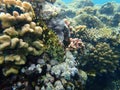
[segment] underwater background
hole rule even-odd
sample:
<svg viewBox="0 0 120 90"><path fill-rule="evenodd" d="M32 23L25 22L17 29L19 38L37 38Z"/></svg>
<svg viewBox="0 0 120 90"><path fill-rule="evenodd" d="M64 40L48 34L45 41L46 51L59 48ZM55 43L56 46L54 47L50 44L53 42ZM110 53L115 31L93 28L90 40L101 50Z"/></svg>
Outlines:
<svg viewBox="0 0 120 90"><path fill-rule="evenodd" d="M95 4L103 4L107 2L115 2L120 3L120 0L90 0ZM66 3L74 2L76 0L61 0Z"/></svg>
<svg viewBox="0 0 120 90"><path fill-rule="evenodd" d="M0 90L120 90L120 0L0 0Z"/></svg>

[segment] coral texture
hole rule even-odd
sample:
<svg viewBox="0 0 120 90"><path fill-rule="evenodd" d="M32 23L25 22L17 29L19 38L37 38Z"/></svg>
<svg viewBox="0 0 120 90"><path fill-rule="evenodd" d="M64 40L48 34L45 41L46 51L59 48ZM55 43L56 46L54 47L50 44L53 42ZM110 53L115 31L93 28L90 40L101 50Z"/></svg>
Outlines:
<svg viewBox="0 0 120 90"><path fill-rule="evenodd" d="M65 40L69 42L69 30L67 25L61 20L62 22L56 24L54 21L58 20L59 19L54 20L56 14L55 10L57 9L50 3L55 3L55 0L43 0L30 2L33 4L31 4L25 1L15 0L3 0L1 3L5 9L5 11L3 10L0 14L0 77L0 88L4 90L4 89L9 90L42 90L69 90L82 89L85 84L87 79L87 75L84 71L80 70L78 70L76 66L77 66L76 61L74 57L70 51L65 50L65 46L63 42ZM37 3L39 4L43 7L40 12L36 13L36 8L31 6ZM77 42L75 44L79 49L79 43L81 47L82 43L83 44L81 40L77 38ZM60 37L62 31L63 35L61 36ZM48 27L46 23L49 23ZM5 83L7 82L5 81L11 81L9 82ZM53 22L51 25L50 22ZM55 25L55 28L52 26ZM60 30L60 35L59 33Z"/></svg>

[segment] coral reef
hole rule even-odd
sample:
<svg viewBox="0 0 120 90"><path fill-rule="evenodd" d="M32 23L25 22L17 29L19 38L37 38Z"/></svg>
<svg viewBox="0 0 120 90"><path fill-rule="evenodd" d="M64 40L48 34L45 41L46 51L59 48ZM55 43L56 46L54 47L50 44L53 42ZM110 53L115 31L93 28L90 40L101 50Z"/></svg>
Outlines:
<svg viewBox="0 0 120 90"><path fill-rule="evenodd" d="M111 19L112 17L109 17L103 14L99 15L98 17L106 26L110 26L112 24L112 20Z"/></svg>
<svg viewBox="0 0 120 90"><path fill-rule="evenodd" d="M63 14L65 18L66 17L72 18L76 16L76 10L74 9L65 9L62 13L62 16Z"/></svg>
<svg viewBox="0 0 120 90"><path fill-rule="evenodd" d="M84 25L84 24L90 26L87 28L91 27L95 28L99 28L103 27L103 24L109 27L114 27L118 26L119 22L119 21L120 20L115 18L119 18L119 9L120 5L118 3L112 2L108 2L102 5L93 5L95 4L91 5L93 4L89 5L89 4L87 5L88 2L91 3L89 2L93 3L89 0L84 0L80 1L74 1L71 3L67 5L60 3L63 4L59 6L62 8L62 16L66 18L67 17L68 19L71 18L69 19L74 18L71 20L75 21L74 20L76 21L72 24L74 25L78 24L77 25L81 24L79 25ZM91 24L93 25L86 24L87 22L87 20L90 24L91 22L93 23L94 21L98 24ZM60 4L57 4L61 2L58 0L57 3L54 3L58 5ZM88 17L90 18L85 18L84 16ZM85 3L86 5L83 4ZM83 20L81 19L84 18ZM86 20L86 23L85 22Z"/></svg>
<svg viewBox="0 0 120 90"><path fill-rule="evenodd" d="M81 14L83 15L79 15L74 18L76 22L76 25L86 25L88 29L89 28L98 28L103 27L103 25L101 21L95 16L93 17L92 15L86 14Z"/></svg>
<svg viewBox="0 0 120 90"><path fill-rule="evenodd" d="M38 87L39 89L46 90L50 89L51 90L53 89L58 90L56 89L61 90L61 89L64 90L68 90L68 88L72 89L73 90L81 87L81 88L83 87L78 85L82 85L85 84L86 80L87 80L87 76L85 72L84 74L84 71L80 71L80 74L77 68L74 66L76 66L75 59L71 53L72 52L67 51L64 60L65 58L65 62L60 63L60 64L54 60L52 60L48 63L45 62L44 59L40 58L42 59L39 58L39 63L35 65L36 64L31 64L30 66L26 66L21 69L22 74L23 73L29 77L33 75L33 74L38 75L36 74L40 75L39 74L41 75L42 73L42 76L37 76L38 79L36 80L34 80L34 77L32 82L36 83L34 87ZM17 88L21 88L17 85L16 84Z"/></svg>
<svg viewBox="0 0 120 90"><path fill-rule="evenodd" d="M89 0L86 0L82 1L75 1L71 3L66 4L66 6L61 3L62 4L61 6L63 10L63 17L67 17L67 20L65 20L66 25L67 24L70 31L71 37L69 38L77 38L82 39L82 40L84 43L84 50L78 48L76 51L76 49L72 50L71 51L74 56L76 56L76 61L78 62L79 66L79 68L83 70L87 73L88 77L87 85L86 86L86 90L110 90L110 88L106 88L107 83L111 82L111 86L113 85L112 89L116 89L115 88L119 89L119 85L117 88L116 86L120 84L116 83L112 83L111 79L113 79L113 81L117 81L115 79L115 77L119 77L119 75L115 75L120 73L120 56L119 58L120 52L120 30L119 26L120 24L119 15L120 9L119 11L120 4L115 2L107 2L104 4L98 5L90 4L86 3L86 5L84 5L84 2L88 1L88 2L92 2ZM70 45L70 47L75 48L77 44L73 42L72 43L70 39L70 43L69 42L68 46ZM120 78L116 79L119 80ZM82 4L80 3L83 2Z"/></svg>
<svg viewBox="0 0 120 90"><path fill-rule="evenodd" d="M116 13L113 17L112 21L110 22L112 22L111 25L114 26L119 26L120 21L119 17L120 19L120 13Z"/></svg>
<svg viewBox="0 0 120 90"><path fill-rule="evenodd" d="M88 29L84 27L80 26L74 27L73 32L72 30L73 34L70 36L74 37L81 38L84 43L85 47L84 46L84 51L85 52L81 53L81 50L74 51L73 53L76 57L76 59L79 65L79 68L83 70L87 73L88 77L87 83L86 85L86 89L89 90L101 90L106 88L106 86L105 85L109 83L107 82L111 82L110 80L112 77L114 81L114 78L120 76L115 74L119 73L119 68L120 58L119 56L120 52L119 47L120 49L120 35L118 30L112 30L112 28L107 28L107 27L96 29ZM100 85L103 81L106 82ZM95 84L98 87L94 87ZM115 75L117 76L114 76ZM109 88L109 85L108 86Z"/></svg>
<svg viewBox="0 0 120 90"><path fill-rule="evenodd" d="M84 13L92 15L96 15L97 13L97 8L93 8L92 6L87 6L85 7L80 9L77 13L77 15Z"/></svg>
<svg viewBox="0 0 120 90"><path fill-rule="evenodd" d="M73 49L84 48L85 47L81 39L76 38L72 39L74 38L70 38L70 45L69 43L68 48Z"/></svg>
<svg viewBox="0 0 120 90"><path fill-rule="evenodd" d="M57 16L58 14L58 12L59 14L61 10L59 9L61 8L58 8L52 5L52 3L53 3L57 0L38 0L36 1L32 0L34 1L24 0L22 1L27 1L31 3L33 8L36 15L36 19L40 19L47 20L51 18L53 16Z"/></svg>
<svg viewBox="0 0 120 90"><path fill-rule="evenodd" d="M102 73L115 72L113 71L117 70L117 68L119 65L119 54L117 52L113 51L109 45L110 44L108 44L104 42L105 43L99 43L94 46L96 47L92 47L92 48L89 52L87 56L86 55L83 61L85 61L81 63L81 64L86 72L87 69L88 74L91 75L96 76L94 75ZM87 63L86 58L89 58L89 60ZM93 65L90 64L95 64Z"/></svg>
<svg viewBox="0 0 120 90"><path fill-rule="evenodd" d="M5 9L5 11L3 10L0 14L0 68L0 87L2 90L6 89L7 90L12 90L10 89L17 90L23 90L21 89L28 90L70 90L68 89L73 90L77 89L82 90L85 84L87 79L87 75L84 71L77 69L77 64L75 58L70 51L65 48L68 46L63 43L66 42L70 43L69 38L70 38L69 27L63 20L58 19L57 14L56 9L51 3L55 3L55 0L49 0L31 1L31 5L29 2L17 0L3 0L1 3ZM84 45L83 44L81 40L77 39L74 44L75 44L77 48L79 48ZM40 7L39 12L36 13L37 10L34 5L38 3L39 4L37 8L42 5L42 10Z"/></svg>
<svg viewBox="0 0 120 90"><path fill-rule="evenodd" d="M115 3L109 2L102 5L94 5L91 0L80 0L82 1L77 0L67 5L60 0L55 3L56 0L1 0L0 3L0 89L3 90L85 90L83 89L90 90L100 90L110 89L107 85L111 85L112 89L119 89L119 77L115 78L117 76L119 76L120 68L120 27L119 29L120 21L119 19L120 15L119 9L120 5ZM111 83L99 85L104 81L106 83L110 81ZM111 80L110 79L111 77L115 77ZM95 84L98 87L94 87Z"/></svg>
<svg viewBox="0 0 120 90"><path fill-rule="evenodd" d="M94 6L94 3L90 0L84 0L78 1L80 0L75 0L71 5L71 6L76 8L80 8L88 6Z"/></svg>
<svg viewBox="0 0 120 90"><path fill-rule="evenodd" d="M101 6L100 10L99 10L101 14L103 14L112 15L114 12L114 6L111 2L107 2L109 3L106 3L102 6Z"/></svg>
<svg viewBox="0 0 120 90"><path fill-rule="evenodd" d="M32 38L35 35L39 36L40 35L41 35L43 30L42 29L40 26L36 26L34 22L32 22L32 19L34 15L33 12L32 8L30 4L26 2L13 1L9 2L5 0L3 2L5 5L10 5L9 7L7 6L6 9L6 13L4 13L4 12L0 14L1 28L0 42L1 60L1 64L5 64L9 66L7 67L4 65L6 68L3 69L4 75L9 75L10 73L14 73L19 72L15 70L17 70L17 66L25 64L26 60L26 54L27 56L29 51L29 53L33 52L32 53L34 52L34 54L40 53L38 49L38 52L35 48L35 46L33 49L31 42L27 40L27 35L25 34L33 33L32 36L33 34ZM11 62L15 63L14 64L14 66L10 65ZM42 45L42 42L37 41L38 43ZM27 9L26 7L27 5ZM31 48L31 51L30 50Z"/></svg>
<svg viewBox="0 0 120 90"><path fill-rule="evenodd" d="M98 30L97 29L93 29L87 30L88 29L79 30L79 31L75 33L75 36L82 39L84 42L86 50L85 49L85 54L81 55L77 57L79 61L80 67L81 68L86 71L87 71L89 75L94 75L99 74L97 75L104 73L114 72L118 69L119 65L119 57L120 59L119 54L120 54L119 51L118 46L119 48L119 43L120 43L119 41L120 37L119 39L119 34L116 33L111 30L112 29L106 28L102 28Z"/></svg>
<svg viewBox="0 0 120 90"><path fill-rule="evenodd" d="M34 17L34 15L32 7L29 3L26 2L14 1L16 3L14 6L11 0L11 2L4 1L3 3L7 5L12 3L12 5L6 8L6 13L4 13L4 12L0 14L1 26L2 26L1 29L0 44L1 58L1 62L0 64L4 64L9 66L5 68L3 68L4 75L8 75L11 73L16 73L15 69L16 70L18 70L20 65L24 65L26 63L27 59L26 57L29 55L33 55L36 56L40 55L45 52L45 53L49 53L51 57L57 57L59 51L59 53L60 57L64 57L60 55L65 55L63 50L59 43L58 44L59 40L58 39L52 31L46 28L47 29L43 29L43 27L39 26L34 22L32 22L32 20ZM14 66L9 64L13 62ZM53 48L53 53L51 53L52 48ZM58 56L59 60L61 59ZM20 4L17 4L18 2ZM20 13L21 11L23 13ZM61 47L57 48L59 46ZM27 9L26 7L27 5ZM19 10L20 12L18 12ZM52 45L52 47L50 46ZM61 53L63 52L63 54ZM20 6L21 5L23 6ZM12 13L9 13L10 12Z"/></svg>
<svg viewBox="0 0 120 90"><path fill-rule="evenodd" d="M62 21L60 17L55 17L51 19L47 22L48 27L52 29L58 36L62 43L65 39L65 41L69 41L68 40L70 36L69 28L68 27L64 21L63 19Z"/></svg>

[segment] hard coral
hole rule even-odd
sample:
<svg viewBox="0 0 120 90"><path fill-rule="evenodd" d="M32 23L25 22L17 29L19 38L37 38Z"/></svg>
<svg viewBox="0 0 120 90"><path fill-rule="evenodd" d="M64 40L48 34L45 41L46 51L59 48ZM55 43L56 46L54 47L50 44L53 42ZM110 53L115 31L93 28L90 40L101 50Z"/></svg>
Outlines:
<svg viewBox="0 0 120 90"><path fill-rule="evenodd" d="M89 75L93 76L97 74L100 75L98 74L113 72L116 70L117 70L117 68L119 65L119 55L111 49L112 48L108 45L110 44L108 44L104 42L105 43L99 43L94 47L91 49L89 54L85 56L83 60L84 62L81 63L81 67L88 72ZM89 59L88 61L86 60ZM95 65L90 65L93 64Z"/></svg>
<svg viewBox="0 0 120 90"><path fill-rule="evenodd" d="M100 11L101 14L105 14L110 15L114 13L114 11L115 7L113 3L109 2L107 3L106 3L101 7L99 11Z"/></svg>
<svg viewBox="0 0 120 90"><path fill-rule="evenodd" d="M88 26L86 27L88 28L98 28L103 27L103 24L98 17L87 14L82 14L80 15L79 15L74 18L76 22L76 25L80 25L80 24Z"/></svg>
<svg viewBox="0 0 120 90"><path fill-rule="evenodd" d="M69 36L69 32L67 26L65 27L64 21L57 24L55 23L51 25L56 25L56 27L55 28L51 28L47 26L45 22L42 20L46 20L44 18L42 19L37 17L34 17L34 15L31 4L17 0L18 1L14 0L13 1L9 1L5 3L6 7L4 6L7 10L0 15L0 21L2 26L0 29L0 75L4 78L0 78L0 88L3 89L25 89L32 90L36 89L43 90L41 89L47 90L58 89L58 90L62 89L65 90L69 89L74 90L78 90L82 89L81 85L84 85L87 79L87 77L86 73L81 70L79 73L79 71L76 67L76 62L74 57L71 52L67 51L65 53L64 49L63 44L60 40L55 31L56 29L60 30L64 35L63 37L67 36L66 41L68 40ZM78 44L82 45L80 40L80 43L78 38L75 42L75 44L78 48ZM44 0L40 0L43 1L44 5L49 3L44 3ZM10 4L14 1L16 3ZM9 81L11 81L6 83L7 79ZM42 13L46 15L46 12ZM52 7L52 3L50 6ZM51 29L55 29L55 30L51 30Z"/></svg>
<svg viewBox="0 0 120 90"><path fill-rule="evenodd" d="M2 23L2 29L0 37L0 51L2 52L1 55L1 62L0 64L9 64L9 66L10 67L17 66L17 70L20 66L21 65L25 64L27 59L26 57L29 55L41 55L46 49L46 52L50 54L53 57L57 57L58 54L57 53L62 50L62 48L60 49L57 48L58 44L57 44L59 41L55 35L52 31L48 29L44 29L45 31L43 32L43 27L39 26L34 22L32 22L32 21L34 14L32 10L31 4L30 4L27 2L21 2L22 6L20 6L14 3L13 5L6 9L6 13L4 12L0 15L0 19ZM6 69L4 73L5 75L9 75L11 73L5 74L7 73L6 70L9 69L5 65ZM17 11L17 10L21 10L19 9L23 8L23 12L22 14ZM13 1L8 1L10 2L5 3L6 1L3 3L7 5L12 3ZM54 53L51 53L52 49L52 47L55 48L53 52ZM18 8L15 12L13 8L13 7ZM13 63L13 66L11 65L8 63ZM10 9L11 14L7 13L9 12ZM4 61L3 59L2 55L3 57L4 55ZM18 2L15 0L14 1L14 2ZM52 46L51 48L51 44L53 44ZM27 5L27 9L26 7ZM62 53L61 51L60 53ZM63 57L62 55L61 57ZM64 52L63 53L64 55Z"/></svg>
<svg viewBox="0 0 120 90"><path fill-rule="evenodd" d="M73 49L84 48L84 45L81 39L75 38L70 38L70 44L68 46L69 49Z"/></svg>
<svg viewBox="0 0 120 90"><path fill-rule="evenodd" d="M19 24L17 23L26 22L31 22L33 17L34 17L34 15L32 7L29 3L25 2L21 2L22 6L20 6L16 4L18 2L16 0L10 1L12 0L6 1L6 0L3 2L6 6L6 13L4 12L3 11L0 15L0 19L2 26L2 28L6 28L11 26L14 25L12 26ZM24 5L27 5L27 8L25 8L26 6ZM12 6L11 3L12 3L14 4ZM10 5L11 6L8 5L9 3ZM14 3L12 2L16 2Z"/></svg>
<svg viewBox="0 0 120 90"><path fill-rule="evenodd" d="M89 75L93 76L100 75L104 73L108 74L109 73L113 73L118 69L119 65L119 48L118 50L119 46L119 34L114 33L114 35L112 30L108 28L100 28L99 30L95 29L85 30L77 32L76 35L78 38L82 38L82 40L86 41L84 42L86 46L86 50L84 56L83 54L81 59L81 57L77 57L79 60L80 64L80 68L81 68L86 71L87 71Z"/></svg>

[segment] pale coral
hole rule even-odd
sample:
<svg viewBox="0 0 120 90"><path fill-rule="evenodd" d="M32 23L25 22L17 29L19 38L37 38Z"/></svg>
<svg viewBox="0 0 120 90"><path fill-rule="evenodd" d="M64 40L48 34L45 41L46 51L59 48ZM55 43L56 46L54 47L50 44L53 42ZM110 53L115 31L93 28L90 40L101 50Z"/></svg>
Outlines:
<svg viewBox="0 0 120 90"><path fill-rule="evenodd" d="M15 16L15 17L19 16L19 13L17 11L13 11L13 16Z"/></svg>
<svg viewBox="0 0 120 90"><path fill-rule="evenodd" d="M18 0L16 1L16 5L21 6L22 6L22 1Z"/></svg>
<svg viewBox="0 0 120 90"><path fill-rule="evenodd" d="M0 37L0 50L2 50L7 47L10 46L10 40L11 38L9 36L5 35L1 36Z"/></svg>
<svg viewBox="0 0 120 90"><path fill-rule="evenodd" d="M87 26L85 25L79 25L75 27L75 31L78 32L80 30L86 29Z"/></svg>
<svg viewBox="0 0 120 90"><path fill-rule="evenodd" d="M23 2L22 5L23 8L28 11L32 9L32 8L31 4L27 2Z"/></svg>
<svg viewBox="0 0 120 90"><path fill-rule="evenodd" d="M3 33L12 37L13 36L17 36L18 34L18 32L16 31L14 27L9 27L11 28L6 28L3 32Z"/></svg>
<svg viewBox="0 0 120 90"><path fill-rule="evenodd" d="M68 47L68 48L73 49L83 48L84 46L84 45L81 39L75 38L70 38L70 43Z"/></svg>
<svg viewBox="0 0 120 90"><path fill-rule="evenodd" d="M34 17L34 12L30 3L26 2L22 2L19 0L15 1L17 0L3 0L2 4L3 3L8 7L5 9L9 8L7 9L11 8L11 4L12 5L16 6L13 8L19 8L19 9L18 11L14 10L13 10L12 14L6 12L5 14L5 12L1 13L0 14L0 19L2 24L2 28L6 28L11 26L12 25L22 22L22 21L27 22L31 22L33 17ZM19 11L20 10L22 12L24 13L20 13Z"/></svg>
<svg viewBox="0 0 120 90"><path fill-rule="evenodd" d="M16 0L4 0L2 1L6 4L15 5L16 4Z"/></svg>
<svg viewBox="0 0 120 90"><path fill-rule="evenodd" d="M40 26L36 26L35 28L35 32L36 34L40 34L41 35L43 30L42 29Z"/></svg>
<svg viewBox="0 0 120 90"><path fill-rule="evenodd" d="M19 43L19 39L17 38L12 38L11 41L11 48L15 48L18 43Z"/></svg>

